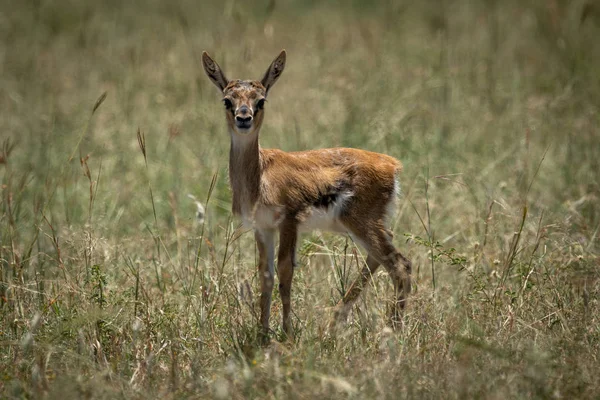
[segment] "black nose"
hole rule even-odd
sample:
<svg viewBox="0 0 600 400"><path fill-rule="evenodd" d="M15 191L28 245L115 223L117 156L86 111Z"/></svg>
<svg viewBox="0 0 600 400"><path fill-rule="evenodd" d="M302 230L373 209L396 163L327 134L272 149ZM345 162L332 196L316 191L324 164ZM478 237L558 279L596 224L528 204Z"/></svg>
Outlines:
<svg viewBox="0 0 600 400"><path fill-rule="evenodd" d="M252 116L248 115L249 116L242 116L238 115L237 117L236 115L236 121L242 123L246 124L250 122L252 120Z"/></svg>

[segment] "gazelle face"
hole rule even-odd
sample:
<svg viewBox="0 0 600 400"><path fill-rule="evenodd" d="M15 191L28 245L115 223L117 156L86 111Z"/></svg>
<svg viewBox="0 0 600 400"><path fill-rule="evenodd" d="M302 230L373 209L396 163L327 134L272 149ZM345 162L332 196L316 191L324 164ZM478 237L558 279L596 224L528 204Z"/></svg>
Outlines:
<svg viewBox="0 0 600 400"><path fill-rule="evenodd" d="M257 130L261 126L263 119L264 107L266 100L266 90L260 82L256 81L231 80L223 91L223 101L226 112L227 123L232 130L237 133L242 135L251 133Z"/></svg>
<svg viewBox="0 0 600 400"><path fill-rule="evenodd" d="M203 66L207 75L211 80L223 93L223 101L226 111L227 122L231 131L240 135L247 135L259 131L263 121L264 107L269 90L277 80L285 67L286 53L283 49L276 59L270 65L261 81L245 80L228 80L217 63L204 51L202 58Z"/></svg>

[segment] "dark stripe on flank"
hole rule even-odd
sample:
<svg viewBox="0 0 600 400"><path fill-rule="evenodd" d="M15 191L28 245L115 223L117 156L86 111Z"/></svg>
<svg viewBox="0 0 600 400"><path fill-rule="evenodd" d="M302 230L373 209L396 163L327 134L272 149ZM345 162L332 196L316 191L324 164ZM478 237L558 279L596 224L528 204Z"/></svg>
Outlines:
<svg viewBox="0 0 600 400"><path fill-rule="evenodd" d="M336 201L338 197L338 193L329 193L325 194L320 194L319 196L313 204L314 207L321 208L328 208Z"/></svg>

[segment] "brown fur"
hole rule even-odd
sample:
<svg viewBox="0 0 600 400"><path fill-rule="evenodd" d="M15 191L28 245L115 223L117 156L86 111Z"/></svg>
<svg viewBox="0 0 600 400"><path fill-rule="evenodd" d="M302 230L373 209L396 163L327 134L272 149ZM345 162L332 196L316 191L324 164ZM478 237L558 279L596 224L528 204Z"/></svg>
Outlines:
<svg viewBox="0 0 600 400"><path fill-rule="evenodd" d="M405 301L410 289L410 261L397 251L392 243L392 234L385 228L390 206L394 203L397 176L402 169L401 162L389 156L357 149L340 148L294 152L260 148L258 138L264 115L263 105L268 93L285 68L286 54L283 50L269 68L261 81L227 80L218 65L207 53L203 53L203 66L211 81L223 92L227 123L231 137L230 162L230 179L233 195L233 212L254 228L259 254L259 269L261 281L261 324L264 334L268 333L271 298L274 279L274 237L278 230L280 238L278 260L279 287L283 305L283 331L291 335L291 288L299 228L314 222L326 224L332 230L350 233L368 252L366 266L338 305L336 312L338 318L344 317L370 277L382 263L388 271L394 284L396 296L392 309L392 323L400 324Z"/></svg>

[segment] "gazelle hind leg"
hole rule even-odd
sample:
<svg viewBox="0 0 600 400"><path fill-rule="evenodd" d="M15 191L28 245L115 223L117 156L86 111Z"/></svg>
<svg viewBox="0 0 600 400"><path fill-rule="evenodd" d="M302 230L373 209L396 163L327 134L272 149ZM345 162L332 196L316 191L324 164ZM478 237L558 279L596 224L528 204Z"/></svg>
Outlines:
<svg viewBox="0 0 600 400"><path fill-rule="evenodd" d="M366 264L362 269L358 277L354 281L342 299L337 303L335 310L334 318L332 321L332 326L339 322L345 321L349 312L369 280L376 271L381 263L369 254L366 260Z"/></svg>
<svg viewBox="0 0 600 400"><path fill-rule="evenodd" d="M412 266L410 261L400 253L396 252L387 266L388 271L392 280L394 287L394 303L392 304L390 316L390 321L393 328L397 328L401 327L408 296L411 290L411 272Z"/></svg>
<svg viewBox="0 0 600 400"><path fill-rule="evenodd" d="M403 314L411 287L411 262L398 251L394 246L392 240L393 234L378 223L374 226L359 226L349 225L352 232L365 247L369 255L382 264L390 276L394 287L394 298L390 312L390 323L393 328L401 327Z"/></svg>

